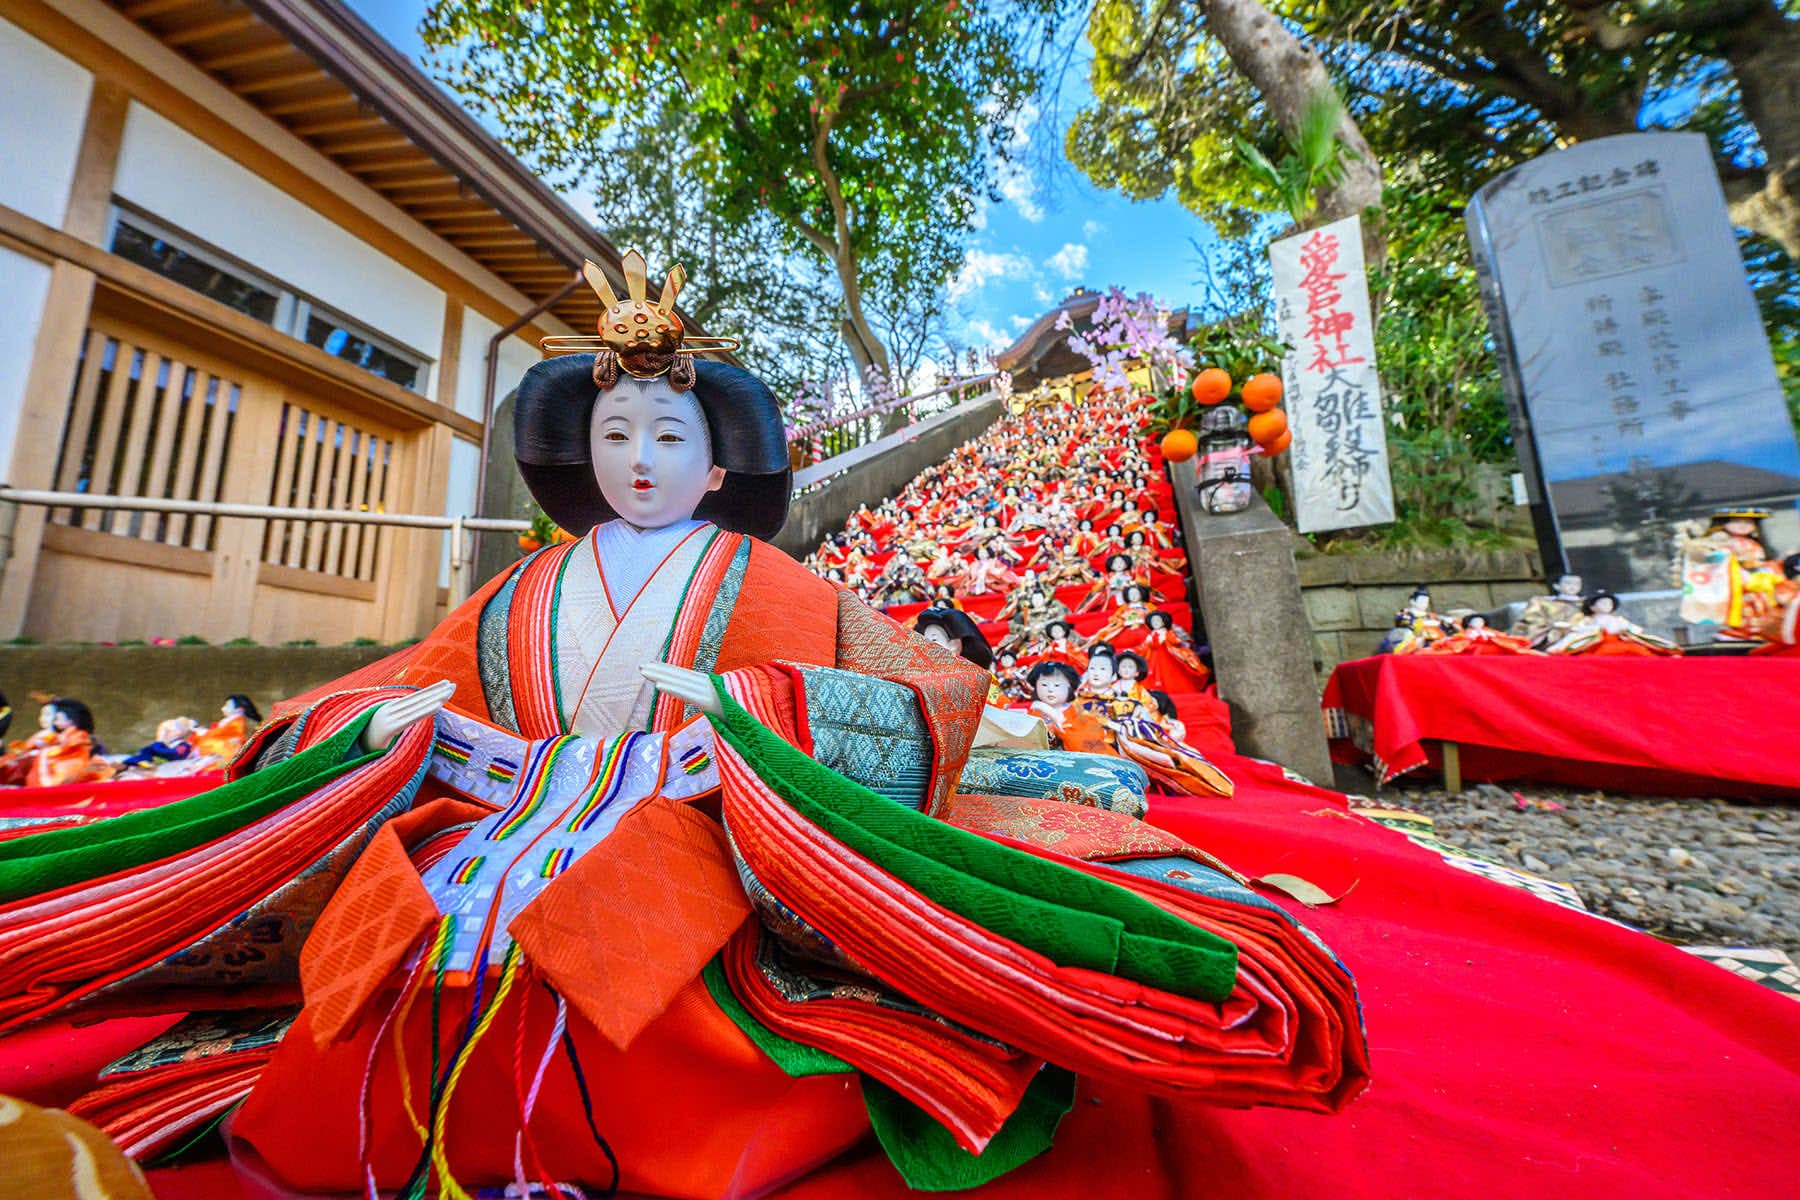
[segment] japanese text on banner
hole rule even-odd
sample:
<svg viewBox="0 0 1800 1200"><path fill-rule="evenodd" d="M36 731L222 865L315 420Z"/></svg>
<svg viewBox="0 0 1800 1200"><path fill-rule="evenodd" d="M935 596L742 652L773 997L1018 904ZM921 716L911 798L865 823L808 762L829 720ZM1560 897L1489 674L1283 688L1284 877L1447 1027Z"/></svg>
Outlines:
<svg viewBox="0 0 1800 1200"><path fill-rule="evenodd" d="M1395 518L1358 218L1353 217L1271 244L1270 251L1279 333L1292 348L1283 370L1293 441L1292 456L1297 522L1302 533L1385 523Z"/></svg>

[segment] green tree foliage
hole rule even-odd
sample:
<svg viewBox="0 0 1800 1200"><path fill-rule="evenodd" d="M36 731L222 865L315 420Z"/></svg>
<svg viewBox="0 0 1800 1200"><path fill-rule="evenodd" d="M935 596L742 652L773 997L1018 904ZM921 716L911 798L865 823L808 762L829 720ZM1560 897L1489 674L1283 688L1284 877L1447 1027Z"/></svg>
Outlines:
<svg viewBox="0 0 1800 1200"><path fill-rule="evenodd" d="M1389 261L1375 277L1380 357L1401 526L1446 525L1473 495L1474 463L1512 459L1508 426L1460 215L1475 189L1494 175L1565 142L1642 128L1692 129L1710 137L1735 219L1752 229L1740 241L1792 407L1800 417L1800 285L1787 251L1796 228L1780 197L1800 194L1800 0L1270 0L1269 8L1321 50L1357 124L1384 166ZM1289 207L1257 170L1245 170L1239 137L1271 164L1292 152L1258 95L1209 34L1207 0L1100 0L1089 21L1095 103L1070 126L1069 157L1094 181L1140 199L1170 193L1226 236L1266 245L1269 214Z"/></svg>
<svg viewBox="0 0 1800 1200"><path fill-rule="evenodd" d="M979 198L992 184L993 165L1005 156L1022 104L1039 86L1038 52L1048 45L1063 0L1017 0L999 8L958 0L922 0L872 5L856 0L436 0L422 30L441 78L473 107L494 116L511 145L545 171L573 177L599 170L602 158L631 146L636 170L660 170L654 147L664 143L708 211L731 227L775 234L771 253L807 254L835 279L838 327L858 369L891 367L871 307L901 311L910 293L937 290L957 262Z"/></svg>

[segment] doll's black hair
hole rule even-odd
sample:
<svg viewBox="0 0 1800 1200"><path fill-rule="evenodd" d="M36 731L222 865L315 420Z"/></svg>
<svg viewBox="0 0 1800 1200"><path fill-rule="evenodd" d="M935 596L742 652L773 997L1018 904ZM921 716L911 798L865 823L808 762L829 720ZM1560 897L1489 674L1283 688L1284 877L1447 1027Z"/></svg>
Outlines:
<svg viewBox="0 0 1800 1200"><path fill-rule="evenodd" d="M764 382L740 367L698 358L694 364L696 381L691 391L706 419L714 464L727 472L721 489L706 494L693 516L732 531L767 539L779 532L786 520L791 488L791 468L778 399ZM564 530L580 535L617 515L606 501L594 475L591 446L592 413L600 393L592 377L593 355L566 355L538 362L522 378L514 399L515 457L519 470L538 505ZM616 387L632 386L622 379Z"/></svg>

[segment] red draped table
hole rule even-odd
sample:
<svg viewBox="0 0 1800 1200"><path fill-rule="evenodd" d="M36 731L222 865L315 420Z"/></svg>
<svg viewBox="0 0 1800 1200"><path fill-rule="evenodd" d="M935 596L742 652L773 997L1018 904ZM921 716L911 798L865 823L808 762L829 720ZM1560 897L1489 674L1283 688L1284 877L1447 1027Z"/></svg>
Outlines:
<svg viewBox="0 0 1800 1200"><path fill-rule="evenodd" d="M1668 794L1753 796L1800 795L1800 708L1794 704L1800 684L1800 658L1781 656L1655 658L1651 657L1387 655L1341 663L1328 681L1323 700L1334 762L1372 762L1382 783L1427 765L1474 780L1532 780L1614 790Z"/></svg>

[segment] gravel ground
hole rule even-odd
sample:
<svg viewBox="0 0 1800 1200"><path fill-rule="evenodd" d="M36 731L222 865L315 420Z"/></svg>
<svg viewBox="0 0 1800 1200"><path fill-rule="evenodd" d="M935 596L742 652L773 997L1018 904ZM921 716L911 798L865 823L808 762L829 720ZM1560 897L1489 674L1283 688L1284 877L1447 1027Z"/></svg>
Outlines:
<svg viewBox="0 0 1800 1200"><path fill-rule="evenodd" d="M1437 834L1448 842L1576 888L1591 909L1635 925L1675 943L1777 947L1800 960L1800 807L1765 807L1722 800L1632 796L1540 786L1514 788L1482 784L1454 797L1429 784L1400 781L1381 790L1379 800L1432 817Z"/></svg>

